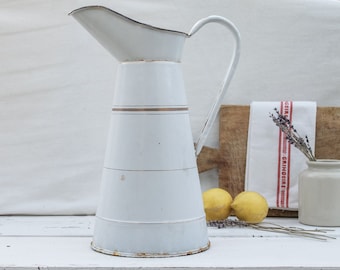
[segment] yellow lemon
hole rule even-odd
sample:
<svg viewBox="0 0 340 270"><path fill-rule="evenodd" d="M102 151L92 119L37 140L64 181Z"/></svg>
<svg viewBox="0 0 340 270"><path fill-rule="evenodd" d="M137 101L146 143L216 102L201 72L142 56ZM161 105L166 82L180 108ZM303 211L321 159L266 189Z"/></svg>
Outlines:
<svg viewBox="0 0 340 270"><path fill-rule="evenodd" d="M231 208L233 209L235 214L238 219L244 221L248 223L260 223L267 216L268 212L268 204L266 199L260 194L256 192L250 191L244 191L237 195L234 199L233 203L231 204Z"/></svg>
<svg viewBox="0 0 340 270"><path fill-rule="evenodd" d="M226 190L219 188L213 188L203 192L202 197L203 198L204 210L206 215L206 219L207 221L216 220L223 220L227 218L230 214L231 210L232 197Z"/></svg>

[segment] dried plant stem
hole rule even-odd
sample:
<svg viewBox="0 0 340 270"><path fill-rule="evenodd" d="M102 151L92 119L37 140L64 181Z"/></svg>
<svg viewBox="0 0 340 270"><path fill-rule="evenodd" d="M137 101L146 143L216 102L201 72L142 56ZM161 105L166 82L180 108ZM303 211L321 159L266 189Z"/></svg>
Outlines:
<svg viewBox="0 0 340 270"><path fill-rule="evenodd" d="M335 239L335 237L326 235L324 234L332 230L322 229L306 229L295 227L286 227L276 224L267 222L263 222L258 224L250 224L246 222L234 219L226 219L224 220L210 221L206 223L210 227L224 228L229 227L248 227L259 230L272 232L277 233L282 233L296 236L305 237L311 238L319 240Z"/></svg>
<svg viewBox="0 0 340 270"><path fill-rule="evenodd" d="M298 149L311 161L316 161L316 159L313 153L311 146L310 146L308 137L306 135L303 139L299 134L288 118L284 115L280 114L277 108L273 108L276 113L276 115L270 112L270 116L275 124L279 127L282 132L286 135L286 139L287 139L289 143L293 145Z"/></svg>
<svg viewBox="0 0 340 270"><path fill-rule="evenodd" d="M322 230L318 229L309 230L301 228L295 227L286 227L272 223L264 222L265 223L257 224L250 224L249 223L250 227L260 230L287 234L297 236L307 237L316 239L320 240L335 239L335 237L330 236L323 234L326 233L331 230L325 230L327 229Z"/></svg>

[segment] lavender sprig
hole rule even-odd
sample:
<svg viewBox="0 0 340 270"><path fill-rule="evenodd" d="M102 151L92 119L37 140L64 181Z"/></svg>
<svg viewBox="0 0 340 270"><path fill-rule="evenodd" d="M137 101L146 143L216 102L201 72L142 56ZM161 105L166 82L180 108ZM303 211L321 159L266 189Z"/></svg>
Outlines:
<svg viewBox="0 0 340 270"><path fill-rule="evenodd" d="M310 146L308 137L306 135L304 138L300 136L295 128L288 118L284 115L280 114L280 113L277 108L273 108L277 115L270 113L270 116L275 124L279 127L282 132L286 135L286 139L287 139L289 143L293 145L298 149L311 161L316 161L316 159L313 153L311 146Z"/></svg>
<svg viewBox="0 0 340 270"><path fill-rule="evenodd" d="M230 219L228 218L224 220L218 220L208 221L207 224L208 227L215 227L219 229L228 228L228 227L251 228L263 231L266 231L278 233L282 233L297 236L312 238L320 240L335 239L337 238L325 234L328 232L333 230L314 228L316 229L307 229L296 227L287 227L277 224L269 222L264 222L256 224L252 224L236 219Z"/></svg>

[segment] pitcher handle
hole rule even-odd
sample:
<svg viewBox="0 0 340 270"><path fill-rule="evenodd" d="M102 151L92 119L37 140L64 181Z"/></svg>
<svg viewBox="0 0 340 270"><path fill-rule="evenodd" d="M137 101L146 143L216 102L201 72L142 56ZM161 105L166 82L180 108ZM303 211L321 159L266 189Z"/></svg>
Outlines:
<svg viewBox="0 0 340 270"><path fill-rule="evenodd" d="M240 34L238 30L234 24L225 18L220 16L214 15L207 17L200 20L192 27L188 35L191 36L194 34L206 24L213 22L221 24L228 28L232 33L235 39L235 45L233 53L232 60L229 66L226 74L224 78L222 87L219 94L208 115L208 117L198 138L196 144L195 150L196 156L198 156L203 147L209 133L210 132L217 115L223 99L226 93L228 87L235 72L236 66L237 66L240 54Z"/></svg>

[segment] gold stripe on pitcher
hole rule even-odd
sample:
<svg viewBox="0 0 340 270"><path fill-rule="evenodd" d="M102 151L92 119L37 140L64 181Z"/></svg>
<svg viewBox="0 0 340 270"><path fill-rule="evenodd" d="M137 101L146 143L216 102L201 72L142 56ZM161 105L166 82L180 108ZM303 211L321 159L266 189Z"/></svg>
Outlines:
<svg viewBox="0 0 340 270"><path fill-rule="evenodd" d="M168 107L150 108L131 108L119 107L115 107L111 109L113 110L112 111L132 112L156 112L173 111L187 111L188 109L188 107Z"/></svg>

